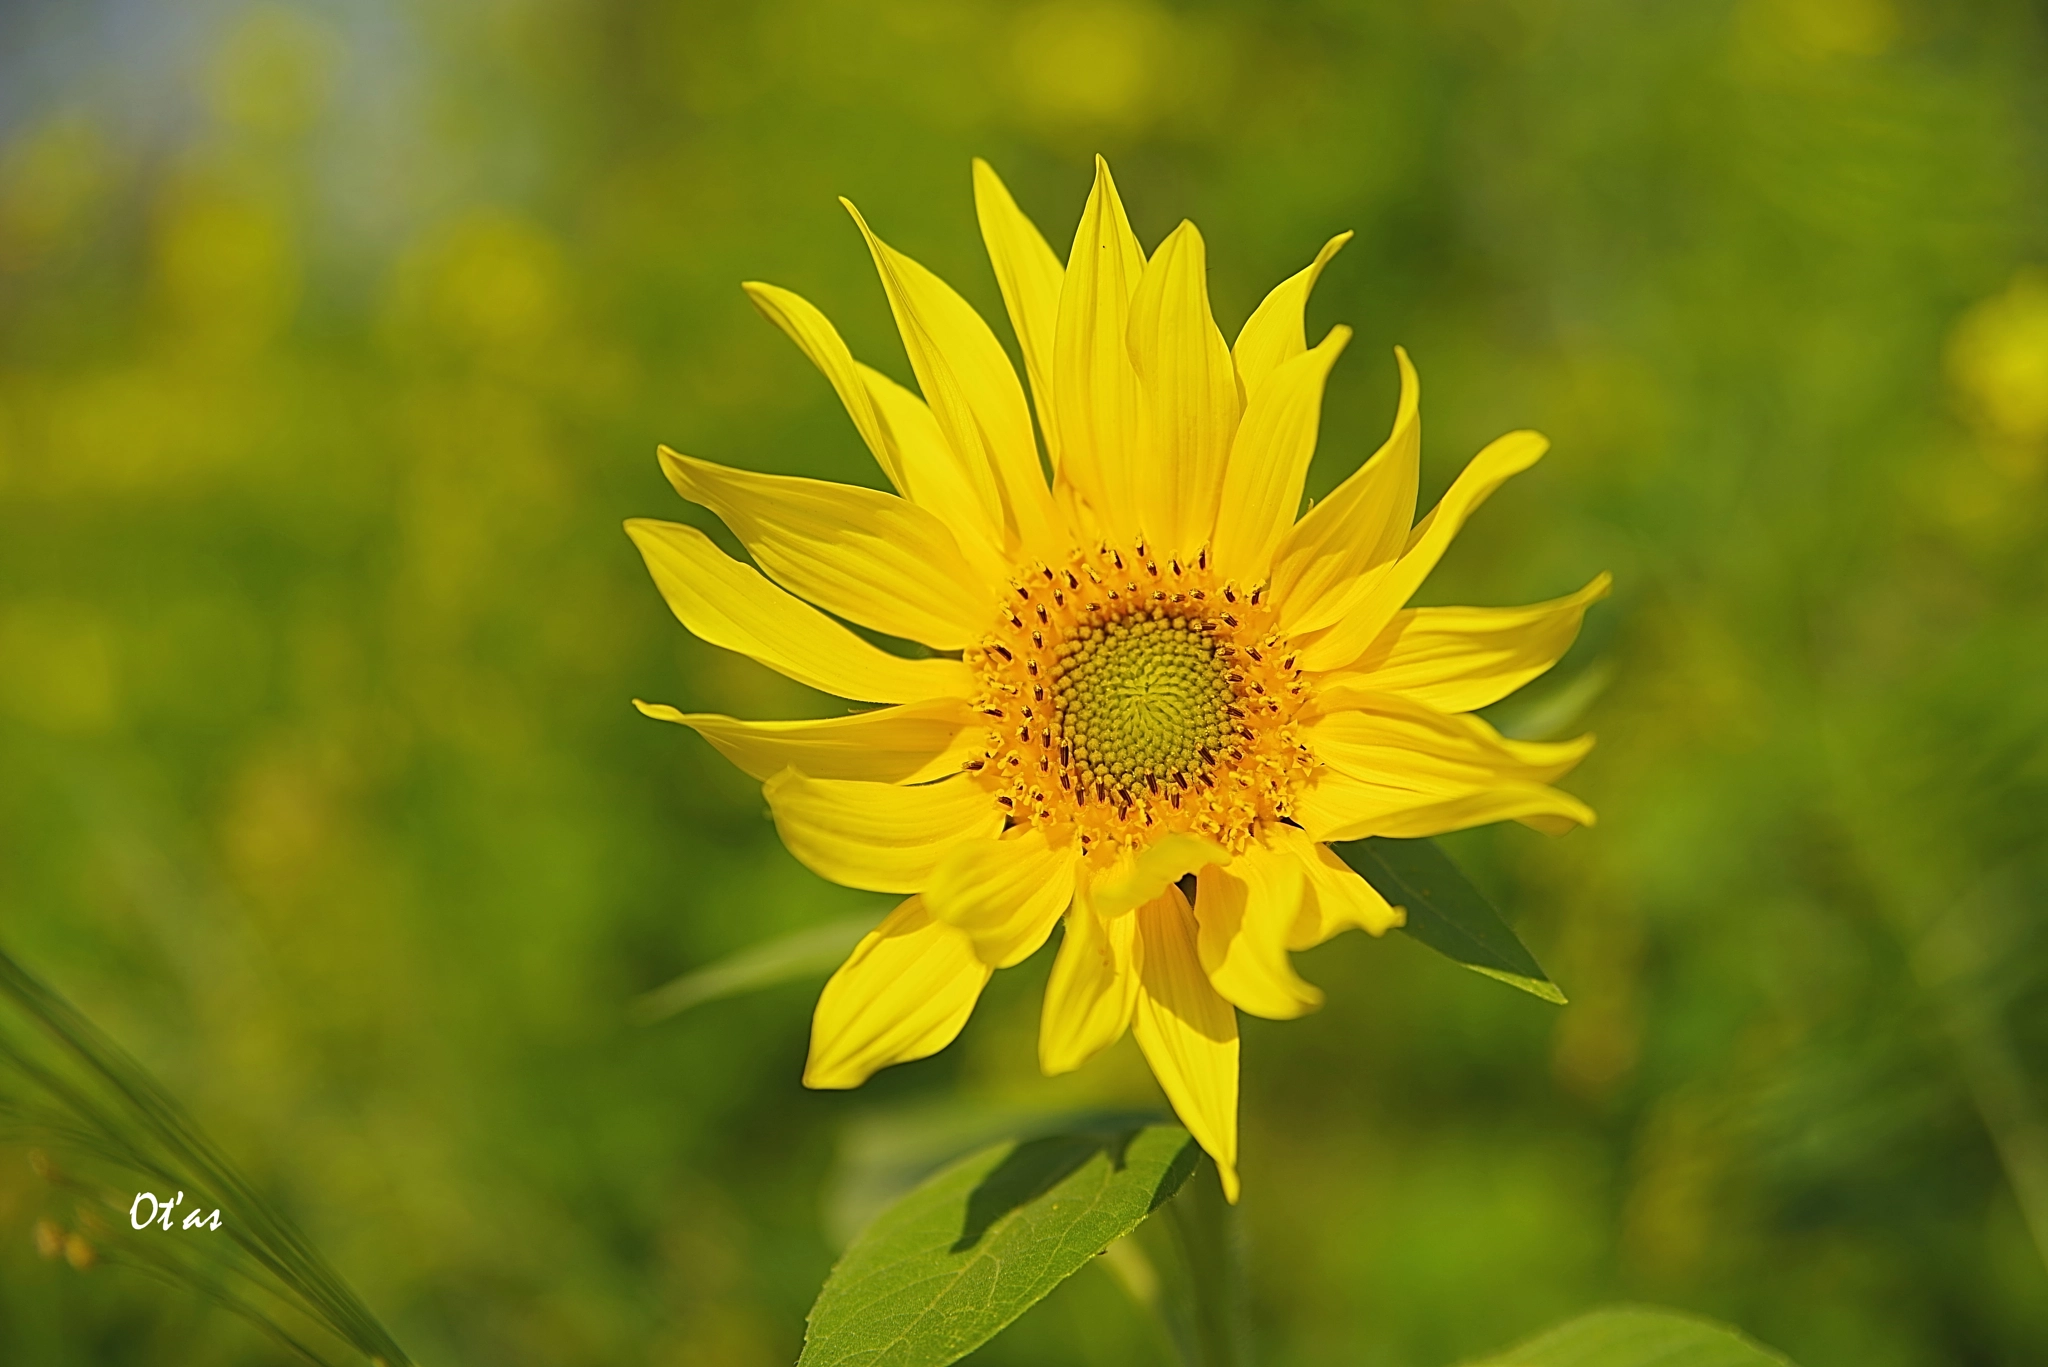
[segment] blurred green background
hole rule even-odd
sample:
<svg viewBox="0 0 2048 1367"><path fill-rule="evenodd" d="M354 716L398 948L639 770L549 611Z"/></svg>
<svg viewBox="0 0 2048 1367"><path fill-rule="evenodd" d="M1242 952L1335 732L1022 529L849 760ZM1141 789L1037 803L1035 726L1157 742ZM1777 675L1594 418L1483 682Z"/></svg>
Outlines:
<svg viewBox="0 0 2048 1367"><path fill-rule="evenodd" d="M656 471L654 443L749 467L880 483L827 387L743 299L742 278L789 285L825 307L863 357L909 379L864 251L835 194L999 318L973 219L968 158L987 155L1062 252L1102 150L1149 245L1186 215L1203 228L1225 332L1334 231L1359 231L1319 286L1309 322L1360 331L1333 380L1312 488L1329 489L1385 432L1400 341L1424 376L1426 498L1499 431L1540 427L1555 453L1492 500L1424 594L1428 602L1532 602L1612 569L1619 587L1553 681L1504 707L1529 728L1591 726L1602 743L1574 781L1602 824L1555 842L1515 827L1450 842L1574 999L1562 1012L1453 967L1404 938L1346 937L1301 958L1331 1004L1303 1022L1245 1025L1244 1210L1263 1363L1438 1367L1610 1298L1652 1299L1731 1319L1814 1367L2048 1362L2048 192L2048 11L2007 0L1577 0L1012 5L983 0L768 0L764 3L16 0L0 10L0 939L136 1051L303 1221L417 1357L430 1364L786 1364L830 1260L842 1165L940 1108L1148 1102L1157 1096L1129 1043L1057 1086L1037 1078L1031 1045L1046 956L999 978L955 1047L842 1096L798 1086L814 982L634 1026L632 996L752 943L886 902L822 884L780 850L756 789L689 733L635 716L633 695L752 717L826 714L829 702L689 639L670 619L617 524L631 514L693 520ZM135 1277L38 1260L28 1230L63 1204L15 1153L0 1152L0 1359L51 1366L278 1362L240 1323ZM1158 1362L1158 1342L1106 1276L1088 1270L981 1354L981 1364Z"/></svg>

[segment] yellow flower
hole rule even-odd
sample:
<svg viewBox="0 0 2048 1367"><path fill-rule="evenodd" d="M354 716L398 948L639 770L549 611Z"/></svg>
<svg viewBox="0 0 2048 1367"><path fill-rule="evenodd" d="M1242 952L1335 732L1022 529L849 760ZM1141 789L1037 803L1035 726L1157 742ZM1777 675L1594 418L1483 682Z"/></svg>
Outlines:
<svg viewBox="0 0 2048 1367"><path fill-rule="evenodd" d="M675 615L695 634L835 696L886 706L824 721L754 722L639 703L644 713L690 726L764 787L784 843L808 867L842 885L908 895L832 977L816 1006L806 1084L850 1089L884 1066L933 1054L957 1036L992 971L1024 960L1066 923L1042 1008L1040 1063L1060 1074L1132 1032L1171 1103L1237 1194L1238 1011L1288 1019L1321 1003L1287 957L1353 926L1381 935L1402 916L1326 846L1371 835L1419 837L1510 818L1552 832L1594 819L1583 803L1551 786L1592 744L1511 742L1472 713L1545 671L1568 647L1606 575L1570 597L1522 609L1404 608L1470 512L1547 448L1538 434L1513 432L1482 450L1431 513L1417 524L1418 380L1404 352L1393 434L1328 498L1297 519L1326 378L1350 331L1307 347L1302 312L1315 278L1348 234L1271 292L1228 347L1209 312L1203 238L1185 221L1146 257L1101 160L1065 268L986 163L974 163L978 218L1027 371L1047 460L1042 462L1024 389L987 323L938 277L880 241L857 213L924 398L854 360L830 322L796 294L760 283L745 288L830 380L896 493L734 470L662 450L675 489L724 519L760 569L732 561L692 527L638 519L626 525ZM826 613L932 650L909 659L872 646Z"/></svg>

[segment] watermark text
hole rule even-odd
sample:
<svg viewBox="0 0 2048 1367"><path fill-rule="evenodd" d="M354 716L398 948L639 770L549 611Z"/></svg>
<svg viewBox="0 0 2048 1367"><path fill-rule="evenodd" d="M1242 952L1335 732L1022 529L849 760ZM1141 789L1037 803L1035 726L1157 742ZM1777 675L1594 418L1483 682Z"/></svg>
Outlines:
<svg viewBox="0 0 2048 1367"><path fill-rule="evenodd" d="M185 1194L181 1190L173 1197L160 1199L152 1192L139 1192L131 1204L130 1218L132 1229L140 1230L156 1225L167 1231L172 1230L175 1211L185 1200ZM185 1213L178 1227L186 1230L197 1229L218 1230L220 1226L220 1213L217 1208L208 1213L195 1206ZM149 1211L144 1215L142 1208L144 1202L149 1203Z"/></svg>

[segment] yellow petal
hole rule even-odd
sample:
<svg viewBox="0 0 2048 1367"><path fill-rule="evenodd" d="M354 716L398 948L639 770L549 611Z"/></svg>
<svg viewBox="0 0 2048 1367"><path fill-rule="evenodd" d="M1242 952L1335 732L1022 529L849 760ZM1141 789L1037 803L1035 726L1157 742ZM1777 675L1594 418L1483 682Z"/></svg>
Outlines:
<svg viewBox="0 0 2048 1367"><path fill-rule="evenodd" d="M1311 264L1273 289L1246 321L1232 350L1235 366L1247 395L1255 393L1278 367L1307 350L1303 316L1308 296L1327 263L1354 234L1347 231L1329 240Z"/></svg>
<svg viewBox="0 0 2048 1367"><path fill-rule="evenodd" d="M912 784L958 772L965 761L982 749L986 731L965 699L941 698L820 720L747 722L719 714L687 714L665 704L633 703L646 716L691 727L731 762L754 779L766 780L787 767L814 778Z"/></svg>
<svg viewBox="0 0 2048 1367"><path fill-rule="evenodd" d="M743 287L759 310L795 341L831 383L875 459L899 494L938 515L953 530L962 550L987 577L1000 578L1008 563L999 554L1003 537L1000 502L983 464L983 488L977 488L972 472L948 447L924 403L878 372L854 359L839 333L821 311L793 292L760 282L747 282Z"/></svg>
<svg viewBox="0 0 2048 1367"><path fill-rule="evenodd" d="M1155 897L1183 877L1213 864L1228 864L1232 858L1228 850L1214 842L1189 833L1168 834L1139 849L1125 851L1108 863L1088 871L1088 898L1101 916L1118 916Z"/></svg>
<svg viewBox="0 0 2048 1367"><path fill-rule="evenodd" d="M1056 426L1053 414L1052 367L1063 267L1035 225L1024 215L993 168L985 160L974 158L973 175L978 222L1024 361L1040 424L1057 467Z"/></svg>
<svg viewBox="0 0 2048 1367"><path fill-rule="evenodd" d="M1295 519L1307 470L1315 447L1325 380L1352 333L1339 325L1315 348L1281 365L1251 397L1235 435L1224 480L1213 545L1220 570L1246 584L1265 580L1276 548Z"/></svg>
<svg viewBox="0 0 2048 1367"><path fill-rule="evenodd" d="M1029 957L1041 946L1072 900L1078 852L1071 844L1053 847L1042 828L1013 829L999 838L958 844L940 861L923 896L935 916L967 932L982 958L996 968L1009 967Z"/></svg>
<svg viewBox="0 0 2048 1367"><path fill-rule="evenodd" d="M900 464L896 448L859 372L859 367L837 330L822 312L794 292L762 282L748 281L741 286L759 311L794 341L831 384L872 454L897 490L909 496L911 489Z"/></svg>
<svg viewBox="0 0 2048 1367"><path fill-rule="evenodd" d="M1296 797L1293 816L1314 840L1326 842L1355 840L1375 835L1402 838L1432 836L1506 820L1518 820L1548 834L1561 834L1574 824L1593 825L1595 815L1583 802L1557 789L1535 783L1511 782L1449 796L1438 796L1375 784L1327 769Z"/></svg>
<svg viewBox="0 0 2048 1367"><path fill-rule="evenodd" d="M1401 696L1329 689L1315 697L1316 715L1301 734L1321 765L1312 784L1297 796L1293 817L1317 840L1346 840L1378 835L1402 837L1429 835L1512 818L1554 833L1574 823L1592 824L1593 814L1581 801L1546 785L1576 764L1592 746L1591 736L1560 743L1510 742L1477 716L1445 714Z"/></svg>
<svg viewBox="0 0 2048 1367"><path fill-rule="evenodd" d="M1146 265L1130 309L1128 344L1139 385L1142 439L1135 451L1134 491L1141 529L1159 553L1192 556L1212 532L1223 475L1241 406L1231 355L1212 316L1207 292L1205 246L1194 224L1184 221L1164 241Z"/></svg>
<svg viewBox="0 0 2048 1367"><path fill-rule="evenodd" d="M823 877L846 886L886 892L922 892L941 859L956 843L992 837L1004 825L1001 810L985 790L964 775L915 786L811 778L787 769L764 783L764 791L784 844L797 859Z"/></svg>
<svg viewBox="0 0 2048 1367"><path fill-rule="evenodd" d="M929 916L920 898L912 897L898 906L877 930L867 935L824 987L814 1013L809 1057L803 1079L806 1086L821 1089L856 1088L881 1067L926 1057L947 1046L964 1026L992 970L976 956L965 934Z"/></svg>
<svg viewBox="0 0 2048 1367"><path fill-rule="evenodd" d="M985 579L999 580L1009 572L1012 560L1003 550L1006 533L999 497L987 477L986 462L978 453L970 463L953 450L924 400L875 369L858 362L854 364L892 443L903 481L898 487L914 503L933 512L952 529L962 551Z"/></svg>
<svg viewBox="0 0 2048 1367"><path fill-rule="evenodd" d="M897 496L850 485L734 469L687 457L662 447L662 467L679 494L719 515L767 574L788 589L842 617L890 635L917 641L939 650L959 650L979 640L994 617L1004 583L983 581L970 567L946 525L933 514Z"/></svg>
<svg viewBox="0 0 2048 1367"><path fill-rule="evenodd" d="M841 200L866 238L920 388L951 448L995 491L1008 535L1006 549L1049 544L1052 510L1022 388L1006 354L990 329L970 305L930 270L879 240L849 201Z"/></svg>
<svg viewBox="0 0 2048 1367"><path fill-rule="evenodd" d="M1271 1019L1291 1019L1318 1008L1324 999L1320 990L1296 976L1289 962L1287 942L1305 901L1305 868L1295 853L1278 851L1254 842L1227 867L1205 868L1199 876L1195 915L1199 927L1198 946L1201 963L1214 989L1240 1009Z"/></svg>
<svg viewBox="0 0 2048 1367"><path fill-rule="evenodd" d="M1055 333L1053 372L1060 476L1085 502L1099 532L1127 545L1137 536L1132 474L1133 454L1140 437L1138 387L1127 344L1130 304L1145 268L1144 252L1130 228L1106 162L1098 156L1095 179L1075 237L1063 279Z"/></svg>
<svg viewBox="0 0 2048 1367"><path fill-rule="evenodd" d="M1298 634L1326 627L1337 620L1357 579L1392 563L1401 553L1414 517L1419 468L1419 383L1406 352L1396 347L1402 392L1391 434L1375 455L1289 530L1276 553L1273 583L1283 632Z"/></svg>
<svg viewBox="0 0 2048 1367"><path fill-rule="evenodd" d="M1268 837L1276 847L1294 854L1300 861L1306 878L1305 897L1287 939L1287 949L1299 952L1324 942L1347 929L1358 928L1376 937L1406 922L1404 909L1390 905L1380 893L1327 846L1315 842L1296 827L1280 827Z"/></svg>
<svg viewBox="0 0 2048 1367"><path fill-rule="evenodd" d="M742 653L801 683L852 700L889 703L966 696L973 690L969 671L961 661L939 658L910 661L881 651L829 617L769 582L757 571L726 556L701 531L683 525L634 518L625 524L669 607L682 624L706 643Z"/></svg>
<svg viewBox="0 0 2048 1367"><path fill-rule="evenodd" d="M1549 782L1569 771L1592 749L1591 735L1560 742L1513 741L1502 736L1485 720L1470 714L1449 714L1399 695L1329 690L1319 693L1314 703L1318 713L1301 734L1319 761L1356 777L1431 792L1450 793L1499 781Z"/></svg>
<svg viewBox="0 0 2048 1367"><path fill-rule="evenodd" d="M1364 688L1403 695L1445 712L1467 712L1500 700L1551 668L1576 640L1586 608L1608 594L1612 578L1604 572L1577 593L1543 603L1517 608L1449 607L1402 610L1365 652L1330 678L1339 682L1355 678Z"/></svg>
<svg viewBox="0 0 2048 1367"><path fill-rule="evenodd" d="M1533 465L1548 449L1548 440L1535 432L1517 431L1495 440L1474 457L1429 515L1411 531L1404 551L1390 571L1356 587L1341 608L1341 618L1320 637L1306 646L1297 657L1301 668L1313 671L1335 669L1359 657L1426 578L1470 514L1507 479Z"/></svg>
<svg viewBox="0 0 2048 1367"><path fill-rule="evenodd" d="M1218 1166L1227 1200L1235 1203L1240 1188L1236 1171L1239 1054L1237 1021L1230 1003L1218 994L1203 971L1197 950L1195 919L1179 889L1174 888L1136 911L1143 947L1139 956L1142 987L1130 1025L1136 1040L1181 1122Z"/></svg>
<svg viewBox="0 0 2048 1367"><path fill-rule="evenodd" d="M1044 994L1038 1051L1042 1070L1048 1077L1071 1071L1119 1039L1129 1026L1139 991L1137 925L1136 915L1126 914L1106 919L1100 916L1083 896L1077 897L1066 918L1065 932Z"/></svg>

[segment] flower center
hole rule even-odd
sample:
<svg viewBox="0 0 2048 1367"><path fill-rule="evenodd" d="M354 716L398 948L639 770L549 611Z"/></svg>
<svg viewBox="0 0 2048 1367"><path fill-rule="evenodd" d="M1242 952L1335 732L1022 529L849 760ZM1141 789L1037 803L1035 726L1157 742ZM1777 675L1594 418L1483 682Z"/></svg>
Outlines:
<svg viewBox="0 0 2048 1367"><path fill-rule="evenodd" d="M1184 615L1112 619L1102 626L1089 626L1059 646L1060 663L1054 669L1054 716L1071 755L1070 766L1079 780L1126 796L1148 781L1178 783L1207 770L1236 728L1228 712L1236 693L1212 641Z"/></svg>
<svg viewBox="0 0 2048 1367"><path fill-rule="evenodd" d="M1116 548L1074 553L1065 566L1033 565L1016 579L996 629L964 656L981 674L980 710L991 722L985 756L968 764L1014 823L1074 828L1084 849L1103 841L1122 848L1184 830L1240 850L1262 825L1281 820L1314 762L1291 725L1306 688L1257 588L1247 592L1211 574L1205 553L1190 565L1150 558L1141 544L1133 553Z"/></svg>

